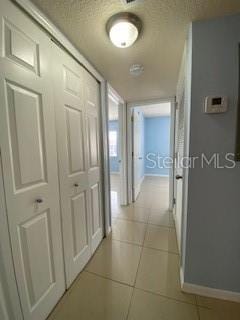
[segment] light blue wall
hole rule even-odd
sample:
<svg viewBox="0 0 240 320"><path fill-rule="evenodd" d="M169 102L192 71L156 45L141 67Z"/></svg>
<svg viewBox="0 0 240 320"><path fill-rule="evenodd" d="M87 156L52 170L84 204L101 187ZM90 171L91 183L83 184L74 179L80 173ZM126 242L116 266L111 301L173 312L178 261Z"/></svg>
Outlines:
<svg viewBox="0 0 240 320"><path fill-rule="evenodd" d="M170 117L168 116L166 117L161 117L145 118L144 124L145 128L144 143L145 149L145 153L144 170L145 174L164 175L169 175L169 169L165 168L160 168L164 166L162 160L158 165L157 156L164 157L169 157L170 151Z"/></svg>
<svg viewBox="0 0 240 320"><path fill-rule="evenodd" d="M200 163L196 162L195 168L189 170L188 189L187 224L186 254L185 258L184 277L186 282L203 286L240 293L240 173L240 162L236 163L235 169L215 169L213 165L202 168ZM228 161L224 160L226 153L235 153L236 133L236 123L238 107L239 73L239 56L238 48L240 41L240 14L209 21L194 22L192 26L192 80L190 126L190 143L189 148L190 156L201 156L201 152L209 157L216 153L221 155L220 165L229 165ZM210 95L221 95L229 97L228 112L220 114L203 114L203 108L204 98Z"/></svg>
<svg viewBox="0 0 240 320"><path fill-rule="evenodd" d="M119 139L118 135L119 133L118 128L119 128L117 119L115 122L115 120L113 121L109 121L109 131L117 131L117 143L118 157L110 157L110 172L115 173L119 173L119 143Z"/></svg>

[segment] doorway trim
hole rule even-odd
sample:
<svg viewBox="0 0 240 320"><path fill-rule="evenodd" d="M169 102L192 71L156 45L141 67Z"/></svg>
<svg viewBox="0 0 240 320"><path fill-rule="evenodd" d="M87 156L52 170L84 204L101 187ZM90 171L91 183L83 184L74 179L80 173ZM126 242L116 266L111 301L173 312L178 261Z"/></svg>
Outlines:
<svg viewBox="0 0 240 320"><path fill-rule="evenodd" d="M133 202L133 194L132 190L133 182L133 161L132 154L133 156L132 129L132 109L135 107L147 106L147 105L163 103L169 102L171 106L171 111L170 118L171 116L170 127L170 156L173 160L173 164L169 176L169 210L173 210L174 198L173 191L174 193L174 165L175 159L174 161L175 139L174 135L175 129L175 107L176 109L175 97L168 98L158 98L146 100L136 101L127 103L127 147L128 169L128 195L129 203Z"/></svg>
<svg viewBox="0 0 240 320"><path fill-rule="evenodd" d="M121 140L120 153L121 153L120 158L121 156L120 177L121 181L120 186L120 204L123 205L127 205L128 203L127 181L127 150L126 119L126 104L122 97L117 93L115 89L112 88L110 84L108 84L108 94L109 98L116 102L118 105L118 112L119 132L121 136L120 142ZM110 172L109 170L109 174L110 176Z"/></svg>

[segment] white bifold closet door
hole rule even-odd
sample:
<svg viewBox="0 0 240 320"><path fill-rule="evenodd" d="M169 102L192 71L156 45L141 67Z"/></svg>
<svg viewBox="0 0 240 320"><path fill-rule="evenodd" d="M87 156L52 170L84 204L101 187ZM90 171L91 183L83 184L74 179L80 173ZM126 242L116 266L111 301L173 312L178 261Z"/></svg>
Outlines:
<svg viewBox="0 0 240 320"><path fill-rule="evenodd" d="M99 85L95 79L69 55L53 43L52 45L53 55L52 69L55 98L55 108L57 128L58 154L61 201L61 205L63 224L63 234L65 265L67 284L68 288L73 281L86 264L100 242L103 236L103 225L102 221L100 173L99 140Z"/></svg>
<svg viewBox="0 0 240 320"><path fill-rule="evenodd" d="M50 40L31 20L9 1L1 0L0 5L0 97L1 101L0 110L0 141L4 182L7 212L13 259L18 290L25 319L45 319L64 292L65 286L59 200L54 108L52 94L50 71L51 53L49 49Z"/></svg>

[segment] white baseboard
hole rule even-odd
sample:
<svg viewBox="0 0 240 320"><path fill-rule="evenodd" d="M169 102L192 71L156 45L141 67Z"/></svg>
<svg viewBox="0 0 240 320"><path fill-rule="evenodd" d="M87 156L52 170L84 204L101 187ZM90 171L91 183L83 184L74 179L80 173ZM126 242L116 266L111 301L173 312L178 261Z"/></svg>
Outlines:
<svg viewBox="0 0 240 320"><path fill-rule="evenodd" d="M143 182L145 178L145 175L143 175L141 179L140 185L142 185Z"/></svg>
<svg viewBox="0 0 240 320"><path fill-rule="evenodd" d="M112 227L110 225L106 231L106 236L107 238L108 234L109 236L112 231Z"/></svg>
<svg viewBox="0 0 240 320"><path fill-rule="evenodd" d="M184 276L182 268L180 270L180 279L182 291L188 293L211 298L215 298L217 299L230 301L239 303L240 301L240 294L239 292L235 292L217 289L198 285L193 284L184 282Z"/></svg>
<svg viewBox="0 0 240 320"><path fill-rule="evenodd" d="M178 233L182 233L178 231L181 230L180 225L179 227L179 222L176 215L173 213L174 220L175 224L175 228L177 240L178 249L180 254L181 254L181 234Z"/></svg>
<svg viewBox="0 0 240 320"><path fill-rule="evenodd" d="M134 201L134 203L137 199L139 195L141 188L143 182L145 178L144 174L141 178L141 179L137 187L137 189L135 189L134 194L134 199L135 197Z"/></svg>
<svg viewBox="0 0 240 320"><path fill-rule="evenodd" d="M180 282L181 288L183 291L184 281L184 275L182 267L180 267Z"/></svg>

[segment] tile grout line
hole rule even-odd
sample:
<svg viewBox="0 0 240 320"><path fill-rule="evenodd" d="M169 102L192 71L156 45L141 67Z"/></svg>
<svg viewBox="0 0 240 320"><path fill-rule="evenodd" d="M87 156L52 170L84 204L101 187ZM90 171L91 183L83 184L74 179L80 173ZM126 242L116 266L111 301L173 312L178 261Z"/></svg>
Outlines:
<svg viewBox="0 0 240 320"><path fill-rule="evenodd" d="M106 280L110 280L111 281L122 285L127 286L131 288L133 288L133 285L131 285L127 283L114 279L111 278L107 276L101 275L95 272L88 270L83 270L88 273L104 279Z"/></svg>
<svg viewBox="0 0 240 320"><path fill-rule="evenodd" d="M139 261L137 268L136 274L134 282L134 285L133 285L135 288L138 272L142 256L144 245L143 247L146 236L147 230L147 226L144 233L143 244L141 247L141 251Z"/></svg>
<svg viewBox="0 0 240 320"><path fill-rule="evenodd" d="M138 290L141 291L154 295L158 297L162 297L169 300L177 302L184 304L185 304L197 307L197 305L193 302L186 301L180 300L176 298L170 297L163 294L158 293L156 292L141 288L137 287L135 287L133 288Z"/></svg>
<svg viewBox="0 0 240 320"><path fill-rule="evenodd" d="M149 222L152 210L153 210L151 206L151 208L149 208L138 206L140 208L146 209L148 212L148 218L146 222L135 220L126 219L117 217L114 218L116 219L123 220L131 222L135 222L145 224L146 226L143 243L142 245L136 244L129 241L126 241L117 239L113 239L113 240L134 245L141 247L141 253L139 262L136 275L134 284L133 289L133 293L135 288L136 289L144 291L157 296L161 296L166 298L167 299L175 301L180 303L192 305L196 306L196 301L193 303L183 301L166 296L162 295L161 294L138 288L136 288L136 281L140 263L142 255L143 249L144 247L158 251L166 252L172 254L178 255L179 257L179 253L172 252L165 250L154 248L149 247L145 247L144 244L146 238L147 232L148 227L152 225L155 226L159 227L163 227L176 230L175 225L171 226L161 225L152 224ZM128 319L131 306L133 297L133 294L132 294L129 305L127 319ZM157 209L155 209L156 213Z"/></svg>
<svg viewBox="0 0 240 320"><path fill-rule="evenodd" d="M118 241L123 242L141 247L141 252L139 261L133 287L133 291L131 296L126 319L128 319L129 318L130 310L131 309L134 292L135 288L136 289L158 296L161 296L167 299L175 301L180 303L187 304L194 306L197 308L197 315L199 319L200 320L200 315L198 311L196 296L194 296L194 302L189 302L180 300L166 296L163 295L155 292L153 292L139 288L136 287L136 283L140 265L144 248L148 248L153 250L165 252L169 254L174 254L179 256L179 253L174 252L166 250L160 249L144 246L145 241L149 226L164 227L162 228L174 229L176 233L176 229L175 225L161 225L150 223L150 217L152 213L152 212L156 212L158 209L153 205L150 206L150 208L139 205L134 208L140 207L148 211L148 217L146 222L144 221L133 220L119 217L115 217L115 219L119 220L123 220L131 222L141 223L146 225L145 233L144 235L143 244L141 245L136 244L129 241L127 241L115 239L114 240ZM171 214L169 211L169 216L171 216ZM158 213L161 214L161 212Z"/></svg>
<svg viewBox="0 0 240 320"><path fill-rule="evenodd" d="M127 244L140 247L142 248L151 249L153 250L167 253L179 256L179 253L174 252L165 250L163 249L153 248L155 247L144 246L144 242L143 244L139 244L124 240L120 240L115 238L112 238L113 241L116 241ZM146 230L147 232L147 227ZM144 239L145 241L145 238Z"/></svg>
<svg viewBox="0 0 240 320"><path fill-rule="evenodd" d="M117 238L113 238L110 240L116 241L130 245L131 245L139 247L143 247L143 245L141 244L134 243L129 241L116 239Z"/></svg>
<svg viewBox="0 0 240 320"><path fill-rule="evenodd" d="M179 299L164 295L156 292L141 288L134 286L136 285L131 285L127 283L122 282L118 280L113 279L109 277L98 274L94 272L87 270L83 270L88 273L96 276L100 278L114 282L121 285L126 286L133 289L133 290L135 289L151 294L159 297L159 296L167 299L173 301L189 305L194 306L199 306L194 303L189 302L187 301L179 300ZM204 307L204 308L209 309L211 308L208 308Z"/></svg>
<svg viewBox="0 0 240 320"><path fill-rule="evenodd" d="M175 229L175 227L173 224L172 226L168 225L158 224L150 223L149 221L151 213L150 212L147 220L147 222L136 220L128 219L116 216L112 218L114 219L112 220L117 220L130 222L135 223L139 223L147 225L154 226L162 228Z"/></svg>
<svg viewBox="0 0 240 320"><path fill-rule="evenodd" d="M181 254L165 250L155 248L147 247L144 246L146 236L147 231L148 227L152 225L156 226L160 226L158 225L157 225L149 223L151 213L154 209L156 207L152 206L151 205L150 211L150 215L149 213L148 219L146 231L142 248L142 251L144 247L147 248L159 251L166 252L172 254L178 255L179 256ZM197 311L199 320L200 320L200 315L198 311L197 300L196 296L194 294L194 302L196 303L185 302L175 299L171 299L173 300L184 303L187 303L196 306ZM167 226L163 226L169 229L174 229L176 233L176 228L175 223L173 227ZM135 280L134 288L136 288L136 282ZM165 295L165 297L169 299L169 297L166 297ZM142 253L141 252L141 257L142 255ZM148 292L147 289L146 292ZM170 216L170 211L169 214ZM162 294L161 296L163 296Z"/></svg>
<svg viewBox="0 0 240 320"><path fill-rule="evenodd" d="M200 306L196 305L197 312L198 320L201 320L200 312L199 307ZM196 298L196 300L197 300L197 299Z"/></svg>
<svg viewBox="0 0 240 320"><path fill-rule="evenodd" d="M142 256L143 250L143 246L141 246L141 251L139 260L136 272L135 280L134 281L132 293L128 309L126 320L128 320L130 312L130 311L132 304L134 292L136 284L137 277L140 264ZM146 226L144 235L143 244L144 244L145 239L147 231L147 224Z"/></svg>
<svg viewBox="0 0 240 320"><path fill-rule="evenodd" d="M145 248L152 249L158 251L160 251L176 255L180 256L179 255L179 253L177 253L165 250L154 248L144 246L145 241L147 233L148 227L152 225L156 225L149 223L152 207L149 209L150 213L149 214L147 224L146 222L147 227L145 233L144 239L141 252L141 255L137 271L136 278L134 284L134 289L142 290L143 291L160 296L164 297L171 300L177 301L177 302L189 304L197 307L197 303L195 295L194 297L194 301L195 303L186 302L176 299L156 293L147 290L141 289L136 287L136 281L138 272L141 259L144 247ZM163 226L169 229L174 229L176 233L176 229L175 224L173 227L165 226ZM170 216L170 213L169 214Z"/></svg>
<svg viewBox="0 0 240 320"><path fill-rule="evenodd" d="M157 251L159 251L175 255L180 256L179 253L175 252L162 249L160 249L148 246L142 246L145 248Z"/></svg>
<svg viewBox="0 0 240 320"><path fill-rule="evenodd" d="M147 225L149 223L141 221L137 220L134 220L122 218L120 217L121 218L117 217L112 218L116 220L131 222L134 223L139 223Z"/></svg>
<svg viewBox="0 0 240 320"><path fill-rule="evenodd" d="M130 299L128 308L126 316L126 320L130 319L129 318L130 311L132 304L134 292L134 289L136 288L132 287L132 293Z"/></svg>

